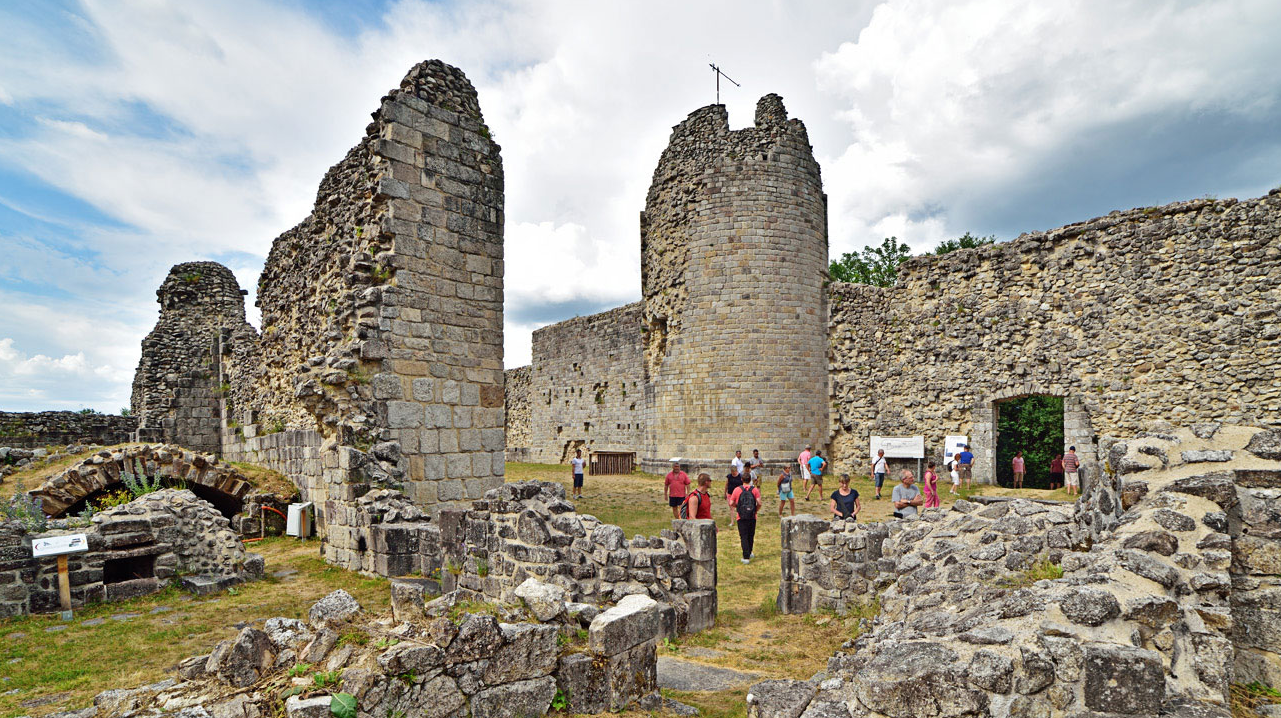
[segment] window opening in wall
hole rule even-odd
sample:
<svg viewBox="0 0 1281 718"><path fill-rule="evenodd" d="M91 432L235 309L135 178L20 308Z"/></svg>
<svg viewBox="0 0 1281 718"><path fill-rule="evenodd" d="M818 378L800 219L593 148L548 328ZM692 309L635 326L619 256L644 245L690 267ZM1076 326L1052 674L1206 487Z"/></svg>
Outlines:
<svg viewBox="0 0 1281 718"><path fill-rule="evenodd" d="M995 405L997 437L996 458L996 480L1001 487L1013 486L1013 461L1016 451L1022 451L1025 467L1024 488L1050 489L1050 465L1055 456L1064 453L1064 397L1041 395L1031 395L999 402Z"/></svg>
<svg viewBox="0 0 1281 718"><path fill-rule="evenodd" d="M119 558L106 560L103 565L103 584L111 584L140 579L151 578L155 576L154 566L155 555Z"/></svg>

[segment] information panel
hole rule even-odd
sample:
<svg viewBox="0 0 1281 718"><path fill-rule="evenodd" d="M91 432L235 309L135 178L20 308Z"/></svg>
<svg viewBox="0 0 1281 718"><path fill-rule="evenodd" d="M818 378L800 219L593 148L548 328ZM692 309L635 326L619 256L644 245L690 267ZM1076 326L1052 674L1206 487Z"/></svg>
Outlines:
<svg viewBox="0 0 1281 718"><path fill-rule="evenodd" d="M870 450L869 457L876 457L878 450L884 450L886 458L900 458L921 459L925 457L923 436L907 437L887 437L871 436L870 441Z"/></svg>

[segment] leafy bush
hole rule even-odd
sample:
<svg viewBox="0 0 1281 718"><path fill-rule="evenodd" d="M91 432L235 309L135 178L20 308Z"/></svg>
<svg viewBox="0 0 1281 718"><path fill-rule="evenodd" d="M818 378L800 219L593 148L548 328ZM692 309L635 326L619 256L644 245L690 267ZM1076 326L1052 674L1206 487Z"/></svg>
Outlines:
<svg viewBox="0 0 1281 718"><path fill-rule="evenodd" d="M42 503L37 497L27 495L21 480L18 480L15 487L15 494L6 502L0 503L0 517L5 521L18 521L30 532L40 532L48 529L48 518L43 511Z"/></svg>
<svg viewBox="0 0 1281 718"><path fill-rule="evenodd" d="M162 488L160 476L152 477L138 476L130 472L125 472L121 474L121 480L124 484L134 499L158 491Z"/></svg>

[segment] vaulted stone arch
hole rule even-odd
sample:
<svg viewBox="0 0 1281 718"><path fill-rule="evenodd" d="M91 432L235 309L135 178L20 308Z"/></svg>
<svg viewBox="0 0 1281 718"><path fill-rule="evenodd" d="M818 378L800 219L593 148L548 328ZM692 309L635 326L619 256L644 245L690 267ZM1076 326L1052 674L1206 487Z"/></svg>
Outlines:
<svg viewBox="0 0 1281 718"><path fill-rule="evenodd" d="M136 445L117 450L99 452L48 480L30 493L41 501L45 513L54 518L78 514L90 500L124 487L123 474L161 478L163 485L184 487L215 506L227 519L241 512L246 495L255 487L250 481L231 466L217 462L215 458L170 445Z"/></svg>

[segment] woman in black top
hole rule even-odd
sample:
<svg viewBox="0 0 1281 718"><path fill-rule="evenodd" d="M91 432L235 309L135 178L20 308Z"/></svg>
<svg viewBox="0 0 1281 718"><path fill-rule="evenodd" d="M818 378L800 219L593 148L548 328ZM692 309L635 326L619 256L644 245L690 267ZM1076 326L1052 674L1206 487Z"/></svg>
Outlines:
<svg viewBox="0 0 1281 718"><path fill-rule="evenodd" d="M745 477L740 474L736 465L732 465L730 474L727 475L726 480L725 498L731 509L730 514L730 526L734 526L734 516L733 505L729 500L735 490L745 484Z"/></svg>
<svg viewBox="0 0 1281 718"><path fill-rule="evenodd" d="M856 520L857 514L862 509L858 491L849 487L850 479L849 474L842 474L839 483L839 487L831 495L830 509L834 520L840 519L845 520Z"/></svg>

